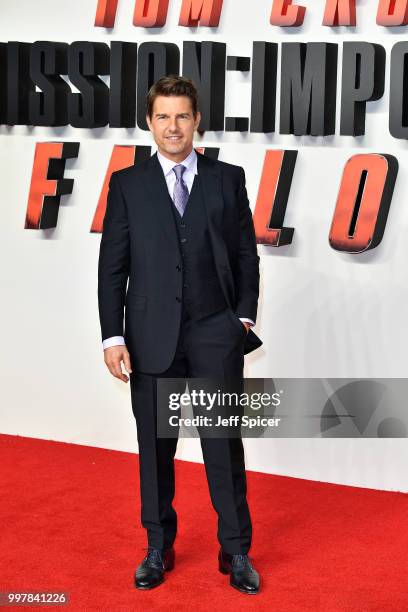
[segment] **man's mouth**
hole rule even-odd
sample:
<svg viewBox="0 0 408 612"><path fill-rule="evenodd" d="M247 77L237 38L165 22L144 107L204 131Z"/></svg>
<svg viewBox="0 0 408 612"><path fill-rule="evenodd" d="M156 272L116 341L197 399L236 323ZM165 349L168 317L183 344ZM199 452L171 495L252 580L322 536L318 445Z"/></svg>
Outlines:
<svg viewBox="0 0 408 612"><path fill-rule="evenodd" d="M176 141L181 139L181 136L173 136L169 137L167 137L165 138L173 141Z"/></svg>

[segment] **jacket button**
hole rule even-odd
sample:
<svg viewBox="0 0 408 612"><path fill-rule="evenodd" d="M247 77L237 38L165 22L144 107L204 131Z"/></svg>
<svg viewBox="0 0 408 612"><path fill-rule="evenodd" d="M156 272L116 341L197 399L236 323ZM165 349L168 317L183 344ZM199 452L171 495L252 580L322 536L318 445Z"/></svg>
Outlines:
<svg viewBox="0 0 408 612"><path fill-rule="evenodd" d="M181 269L180 265L177 265L176 267L177 271L181 271Z"/></svg>
<svg viewBox="0 0 408 612"><path fill-rule="evenodd" d="M186 228L186 224L181 223L180 226L182 228Z"/></svg>
<svg viewBox="0 0 408 612"><path fill-rule="evenodd" d="M181 301L179 297L176 297L176 301L179 302Z"/></svg>
<svg viewBox="0 0 408 612"><path fill-rule="evenodd" d="M183 243L187 242L187 239L185 238L181 238L180 242Z"/></svg>

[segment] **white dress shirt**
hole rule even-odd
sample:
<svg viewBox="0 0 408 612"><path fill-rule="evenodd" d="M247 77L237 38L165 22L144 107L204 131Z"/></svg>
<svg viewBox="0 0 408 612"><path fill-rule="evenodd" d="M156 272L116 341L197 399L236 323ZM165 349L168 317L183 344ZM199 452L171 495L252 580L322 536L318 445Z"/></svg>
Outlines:
<svg viewBox="0 0 408 612"><path fill-rule="evenodd" d="M173 201L173 194L176 181L176 175L173 171L173 168L177 163L164 156L157 150L157 157L162 167L170 196ZM183 179L190 194L193 183L195 174L197 174L197 154L193 146L191 153L181 162L186 168L183 174ZM104 350L112 346L120 345L124 345L125 341L123 336L116 336L105 339L102 344ZM246 318L240 318L240 320L250 323L252 327L255 323L250 319Z"/></svg>

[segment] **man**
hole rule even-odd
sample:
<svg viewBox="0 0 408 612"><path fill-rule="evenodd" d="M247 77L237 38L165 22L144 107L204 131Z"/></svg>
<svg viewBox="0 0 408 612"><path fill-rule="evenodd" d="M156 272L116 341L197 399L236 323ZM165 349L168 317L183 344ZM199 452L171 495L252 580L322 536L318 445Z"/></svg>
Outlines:
<svg viewBox="0 0 408 612"><path fill-rule="evenodd" d="M197 154L193 146L193 137L201 118L197 105L197 90L189 78L171 75L158 80L148 92L146 121L159 149L151 158L131 167L112 173L100 247L98 277L98 301L105 362L111 374L126 383L129 379L122 370L122 362L130 377L132 408L136 420L139 449L142 524L147 529L148 553L135 572L135 587L142 589L152 588L163 582L165 570L173 569L177 516L172 504L174 493L174 458L178 439L157 437L156 379L198 377L243 378L244 355L263 344L250 328L255 324L259 289L259 266L254 229L246 191L244 168ZM238 438L200 438L212 504L218 514L219 570L230 575L230 584L244 593L258 593L259 576L248 557L252 533L251 522L246 496L246 478L242 439ZM123 311L125 305L125 331L123 336Z"/></svg>

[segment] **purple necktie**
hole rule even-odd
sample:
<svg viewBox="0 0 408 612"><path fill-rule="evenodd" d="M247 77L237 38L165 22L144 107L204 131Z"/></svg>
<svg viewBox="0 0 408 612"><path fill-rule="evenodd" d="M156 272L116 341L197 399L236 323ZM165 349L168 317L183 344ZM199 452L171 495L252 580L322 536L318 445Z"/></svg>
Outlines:
<svg viewBox="0 0 408 612"><path fill-rule="evenodd" d="M183 174L186 169L185 165L179 164L173 167L173 171L175 172L176 176L176 183L174 189L173 196L173 200L175 205L181 216L183 216L187 203L189 196L189 192L187 187L183 179Z"/></svg>

